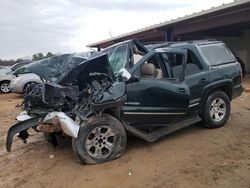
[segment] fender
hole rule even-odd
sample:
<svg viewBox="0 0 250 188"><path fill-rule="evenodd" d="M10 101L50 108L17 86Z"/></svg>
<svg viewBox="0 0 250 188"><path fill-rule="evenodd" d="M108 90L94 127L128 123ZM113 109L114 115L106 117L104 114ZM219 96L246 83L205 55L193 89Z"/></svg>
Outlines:
<svg viewBox="0 0 250 188"><path fill-rule="evenodd" d="M202 98L202 100L199 107L199 112L201 112L202 111L204 106L206 102L207 97L208 97L210 92L217 89L217 88L221 88L223 87L227 89L226 93L231 101L232 97L232 92L233 84L231 79L222 79L224 80L215 81L207 85L203 88L202 95L201 100Z"/></svg>

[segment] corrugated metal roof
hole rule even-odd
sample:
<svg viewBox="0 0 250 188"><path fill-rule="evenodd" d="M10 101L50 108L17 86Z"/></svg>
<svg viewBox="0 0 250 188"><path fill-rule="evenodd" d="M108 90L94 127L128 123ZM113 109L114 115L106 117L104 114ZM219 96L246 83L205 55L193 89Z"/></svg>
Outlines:
<svg viewBox="0 0 250 188"><path fill-rule="evenodd" d="M127 33L101 41L87 45L87 47L95 47L100 45L104 43L110 42L125 37L140 33L146 31L154 29L161 27L166 26L179 22L194 18L200 16L201 16L215 12L225 9L241 5L245 4L250 2L250 0L234 0L236 1L227 4L223 4L219 6L215 7L211 7L210 9L200 11L200 12L195 13L174 19L156 24L143 28Z"/></svg>

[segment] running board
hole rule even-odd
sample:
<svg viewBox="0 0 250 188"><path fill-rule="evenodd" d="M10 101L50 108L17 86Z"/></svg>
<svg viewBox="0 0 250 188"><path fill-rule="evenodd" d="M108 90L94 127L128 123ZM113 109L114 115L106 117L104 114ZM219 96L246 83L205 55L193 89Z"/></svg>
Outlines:
<svg viewBox="0 0 250 188"><path fill-rule="evenodd" d="M149 142L153 142L158 139L166 135L188 126L196 123L201 121L200 117L199 116L195 116L195 117L190 118L179 122L175 124L165 127L159 129L150 133L146 133L146 132L129 125L124 123L125 128L129 133L142 139Z"/></svg>

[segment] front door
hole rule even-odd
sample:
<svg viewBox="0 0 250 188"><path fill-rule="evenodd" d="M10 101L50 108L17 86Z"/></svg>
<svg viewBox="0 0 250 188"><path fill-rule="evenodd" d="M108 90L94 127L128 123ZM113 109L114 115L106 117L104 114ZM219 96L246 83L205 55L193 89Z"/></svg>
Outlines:
<svg viewBox="0 0 250 188"><path fill-rule="evenodd" d="M177 120L177 119L186 114L186 111L189 104L190 92L188 86L180 81L179 78L174 80L171 76L171 72L161 60L161 52L151 51L138 62L136 66L131 70L132 78L130 83L127 83L126 89L127 97L127 101L124 107L123 106L124 119L130 122L130 124L142 125L149 124L167 124ZM185 66L186 54L186 50L177 50L179 56L180 54L179 62L181 66ZM177 54L177 52L172 50L165 50L164 53L173 56L173 53Z"/></svg>

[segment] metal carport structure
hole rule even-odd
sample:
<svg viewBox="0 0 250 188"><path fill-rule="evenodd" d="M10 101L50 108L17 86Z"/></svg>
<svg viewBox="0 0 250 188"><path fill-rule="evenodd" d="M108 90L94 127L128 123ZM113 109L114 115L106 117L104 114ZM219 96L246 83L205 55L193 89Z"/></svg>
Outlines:
<svg viewBox="0 0 250 188"><path fill-rule="evenodd" d="M248 72L250 72L250 0L238 0L231 3L226 4L186 16L157 24L115 37L105 40L87 45L89 47L101 49L111 45L115 43L123 41L128 39L135 38L142 42L163 41L179 41L188 40L203 39L212 38L225 41L236 53L236 54L242 58L244 62L248 62L246 65Z"/></svg>

